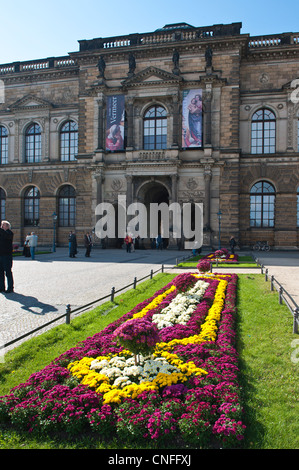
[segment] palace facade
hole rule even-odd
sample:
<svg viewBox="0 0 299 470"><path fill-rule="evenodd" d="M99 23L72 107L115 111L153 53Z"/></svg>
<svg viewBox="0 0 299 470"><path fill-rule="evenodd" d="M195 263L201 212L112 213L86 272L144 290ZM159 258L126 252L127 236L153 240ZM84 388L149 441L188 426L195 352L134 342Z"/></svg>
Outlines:
<svg viewBox="0 0 299 470"><path fill-rule="evenodd" d="M196 27L182 23L167 25L153 32L116 37L79 40L79 50L64 56L0 65L0 218L10 220L16 241L22 244L27 234L33 230L38 234L40 245L52 245L54 235L57 245L67 245L70 230L76 230L78 242L83 243L84 232L94 229L98 218L94 213L98 204L106 201L115 207L116 227L119 196L126 196L127 205L138 201L148 206L152 203L203 203L204 245L217 247L220 229L221 244L227 247L230 236L234 235L241 247L249 247L259 240L267 240L275 249L299 247L299 90L299 32L255 37L241 33L242 23ZM109 239L109 246L118 244L117 235ZM175 246L180 240L169 239L169 246Z"/></svg>

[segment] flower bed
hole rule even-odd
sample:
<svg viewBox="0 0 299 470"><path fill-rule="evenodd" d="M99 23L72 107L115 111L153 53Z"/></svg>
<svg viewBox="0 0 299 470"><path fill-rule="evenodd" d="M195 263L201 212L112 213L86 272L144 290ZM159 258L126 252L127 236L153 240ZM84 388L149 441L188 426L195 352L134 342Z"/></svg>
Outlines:
<svg viewBox="0 0 299 470"><path fill-rule="evenodd" d="M141 445L149 441L165 445L174 443L199 447L237 447L243 438L244 430L239 392L237 358L234 342L235 337L236 293L237 275L204 275L187 273L180 275L153 296L101 331L63 354L42 370L32 375L27 382L12 389L9 395L0 398L0 420L27 431L47 434L65 432L75 435L85 432L93 432L102 439L117 438L125 443L133 442Z"/></svg>
<svg viewBox="0 0 299 470"><path fill-rule="evenodd" d="M221 249L216 251L205 256L201 258L201 262L203 260L207 260L212 262L213 263L239 263L239 259L237 254L229 254L228 250L224 248Z"/></svg>

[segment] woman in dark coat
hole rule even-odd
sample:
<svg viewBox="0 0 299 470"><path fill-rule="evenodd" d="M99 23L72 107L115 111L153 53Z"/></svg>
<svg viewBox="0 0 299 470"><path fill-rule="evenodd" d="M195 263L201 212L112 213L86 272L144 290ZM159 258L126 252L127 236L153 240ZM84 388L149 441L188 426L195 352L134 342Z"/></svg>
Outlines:
<svg viewBox="0 0 299 470"><path fill-rule="evenodd" d="M73 231L70 235L69 239L70 245L70 255L68 255L72 258L75 258L77 253L77 241L76 236L74 232Z"/></svg>

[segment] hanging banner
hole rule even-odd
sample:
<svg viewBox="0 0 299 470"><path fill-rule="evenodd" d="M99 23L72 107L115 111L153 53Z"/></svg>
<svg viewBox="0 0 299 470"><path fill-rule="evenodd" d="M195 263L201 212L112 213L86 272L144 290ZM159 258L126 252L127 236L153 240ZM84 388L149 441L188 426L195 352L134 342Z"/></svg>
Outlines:
<svg viewBox="0 0 299 470"><path fill-rule="evenodd" d="M113 95L107 97L107 113L106 136L106 150L111 151L124 150L124 127L125 105L125 99L124 95Z"/></svg>
<svg viewBox="0 0 299 470"><path fill-rule="evenodd" d="M195 148L202 147L202 89L194 89L190 90L183 90L182 117L182 148Z"/></svg>

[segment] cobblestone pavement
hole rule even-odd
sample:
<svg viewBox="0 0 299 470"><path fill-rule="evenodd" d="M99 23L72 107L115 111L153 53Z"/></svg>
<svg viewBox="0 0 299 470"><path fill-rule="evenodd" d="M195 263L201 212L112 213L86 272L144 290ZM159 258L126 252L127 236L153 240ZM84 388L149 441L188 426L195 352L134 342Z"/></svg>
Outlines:
<svg viewBox="0 0 299 470"><path fill-rule="evenodd" d="M5 344L18 337L60 316L66 312L66 307L69 303L73 310L110 294L113 286L117 290L133 283L135 277L139 280L160 269L164 265L169 268L176 264L176 260L188 256L186 252L170 250L137 250L132 253L128 253L124 250L108 250L96 249L92 251L90 259L84 256L85 251L82 247L74 260L68 257L68 248L58 248L55 253L37 255L35 260L22 257L14 257L13 269L15 292L8 294L0 294L0 345ZM65 317L50 326L53 327L60 323L65 323ZM7 350L18 345L19 342L8 347Z"/></svg>
<svg viewBox="0 0 299 470"><path fill-rule="evenodd" d="M268 271L269 276L273 275L278 282L284 287L298 305L299 305L299 252L295 251L272 251L270 252L255 252L254 255L259 261Z"/></svg>
<svg viewBox="0 0 299 470"><path fill-rule="evenodd" d="M0 346L64 314L68 303L73 310L111 293L112 286L117 290L133 283L135 275L138 280L160 269L163 263L167 272L183 272L178 269L173 269L177 259L187 258L188 252L169 250L137 250L133 253L128 253L124 250L93 250L90 258L84 258L85 249L80 249L76 259L69 259L67 248L58 248L55 253L37 255L34 261L29 258L15 257L13 269L15 285L15 292L10 294L0 294ZM269 275L273 274L299 305L299 252L270 252L256 255L269 271ZM215 268L214 271L242 273L249 272L261 272L260 269L249 270L234 268ZM65 321L64 317L53 324L49 328ZM18 342L6 348L7 350L17 346Z"/></svg>

